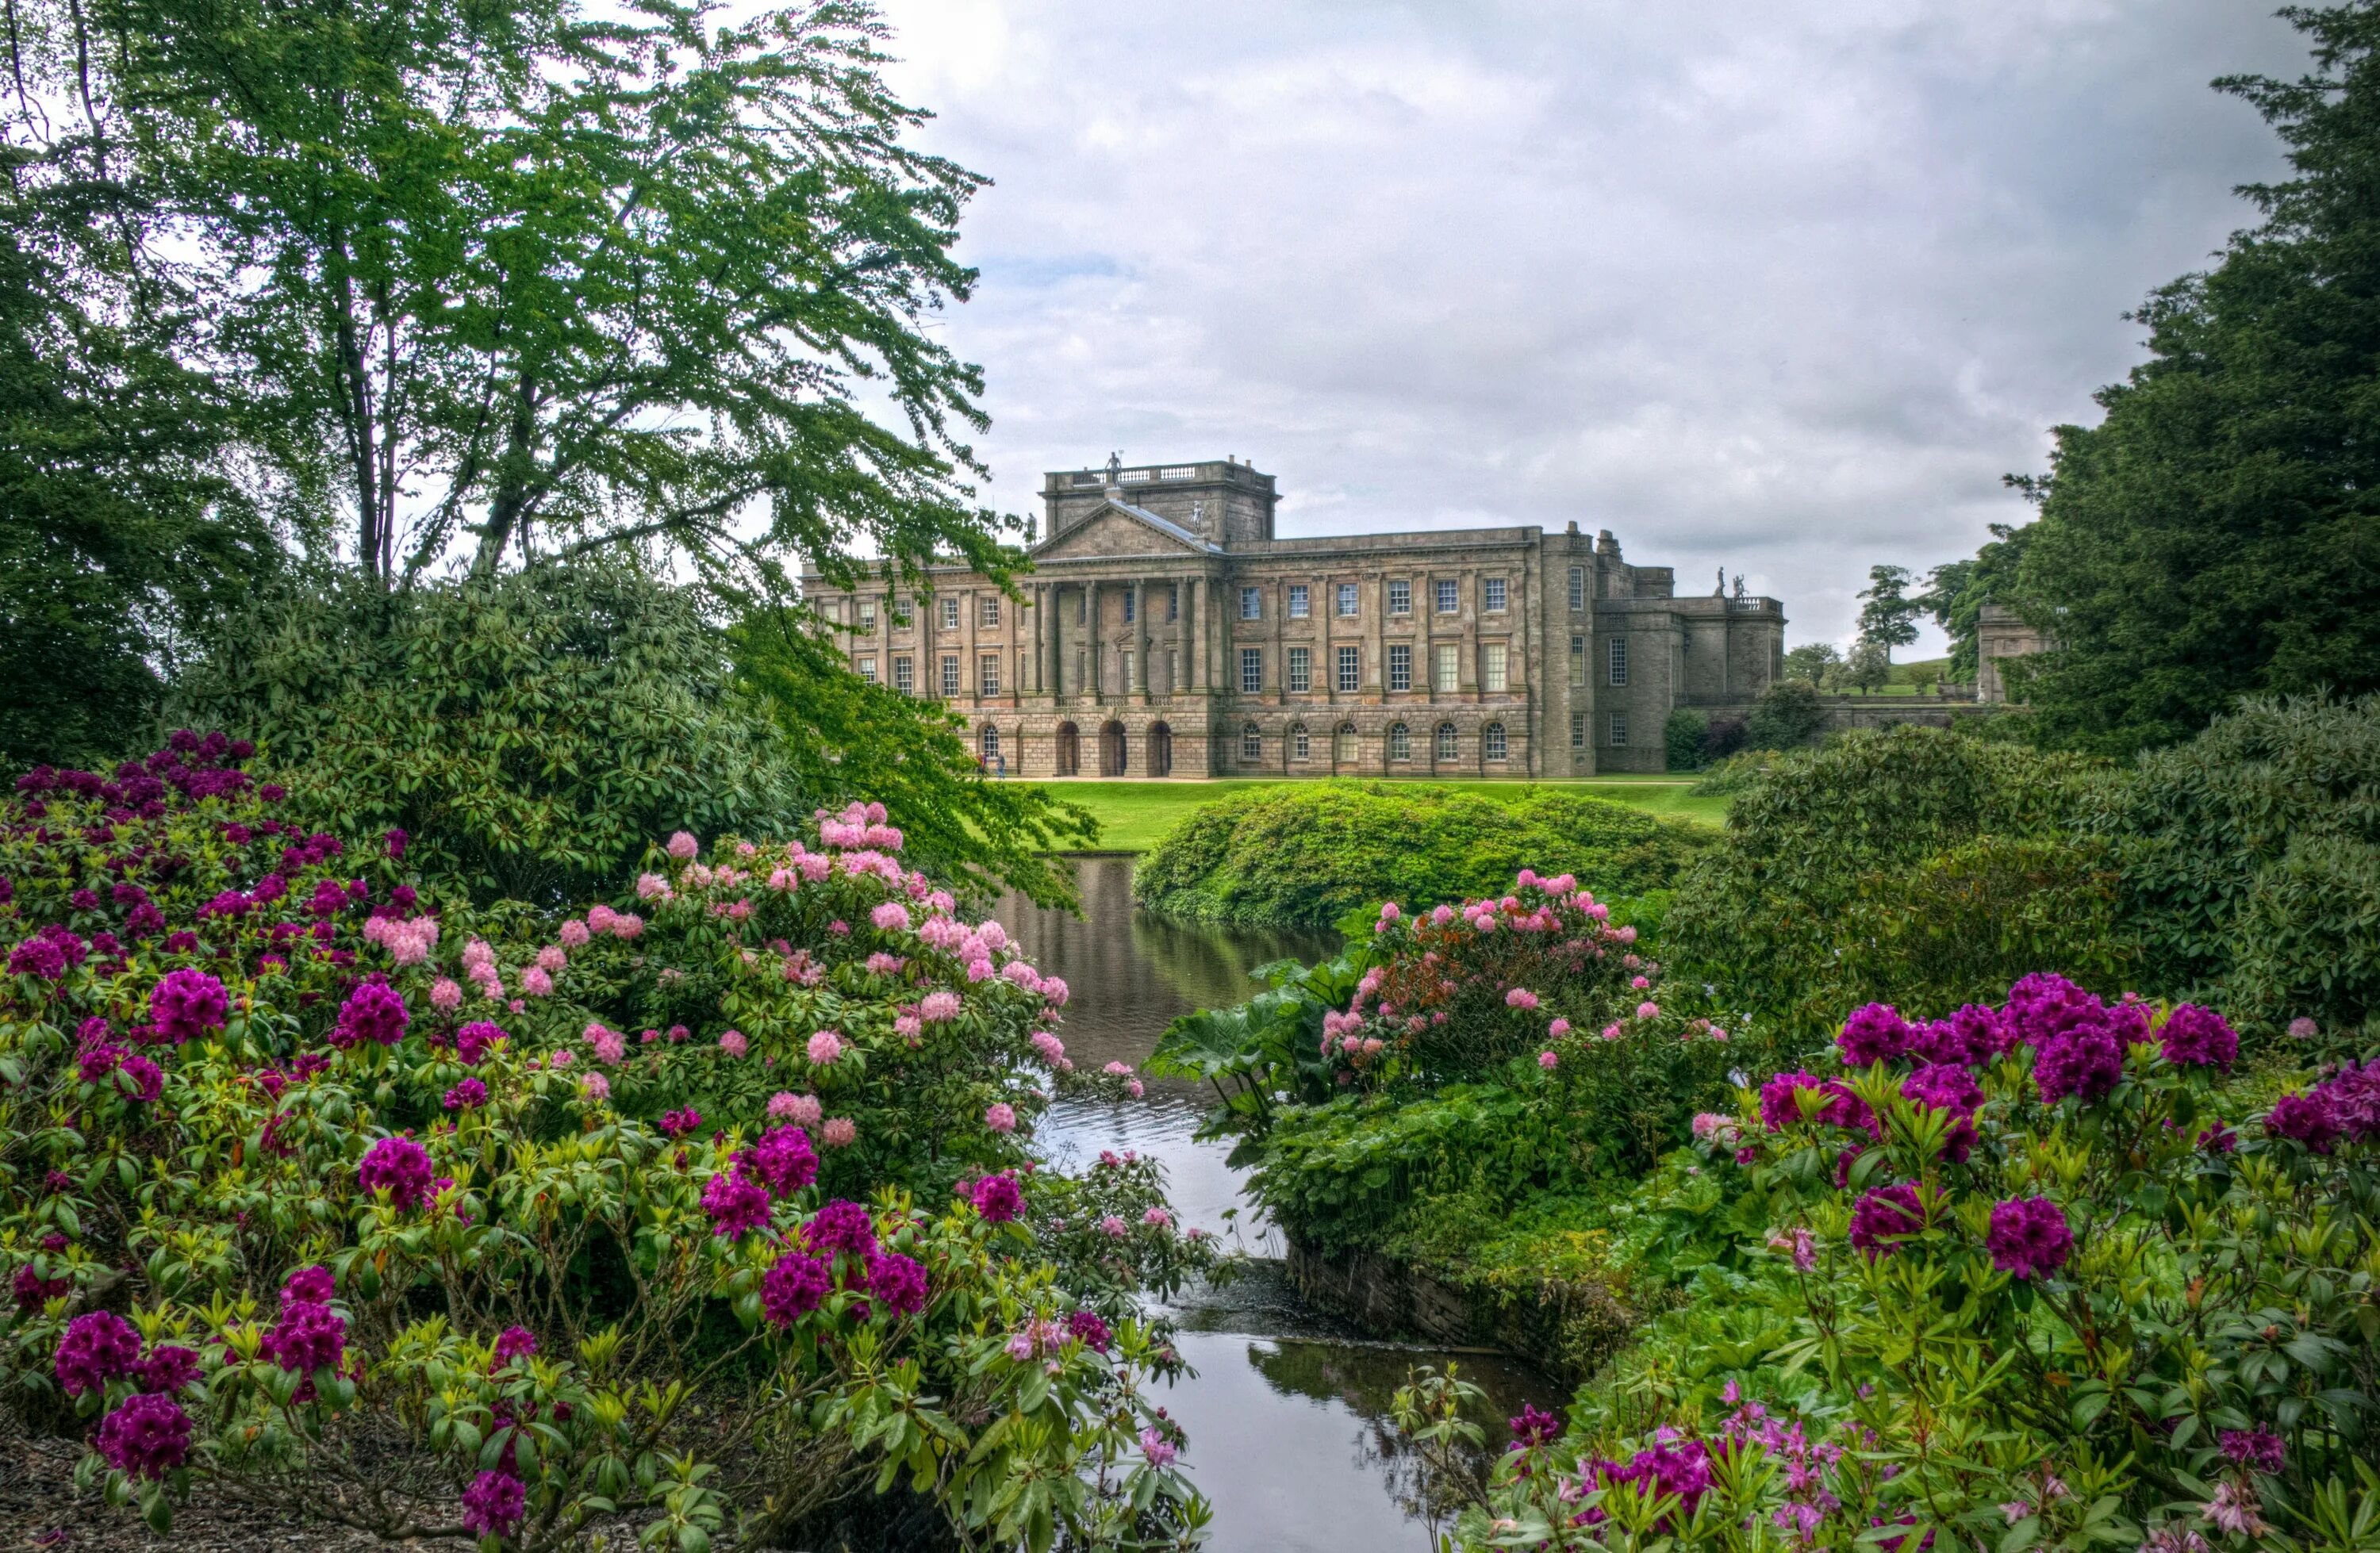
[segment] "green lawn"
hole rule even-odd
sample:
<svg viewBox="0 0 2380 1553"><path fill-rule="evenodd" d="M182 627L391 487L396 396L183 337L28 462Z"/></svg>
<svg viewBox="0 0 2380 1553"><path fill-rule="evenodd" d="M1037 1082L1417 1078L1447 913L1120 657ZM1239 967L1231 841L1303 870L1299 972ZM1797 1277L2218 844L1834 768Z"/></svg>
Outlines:
<svg viewBox="0 0 2380 1553"><path fill-rule="evenodd" d="M1148 850L1178 819L1192 809L1238 790L1284 784L1270 779L1220 779L1212 780L1062 780L1046 783L1055 795L1087 807L1101 822L1100 848L1135 852ZM1655 813L1716 827L1724 823L1728 799L1691 796L1692 776L1617 775L1548 783L1583 788L1597 795ZM1429 785L1509 789L1524 784L1510 782L1449 780Z"/></svg>

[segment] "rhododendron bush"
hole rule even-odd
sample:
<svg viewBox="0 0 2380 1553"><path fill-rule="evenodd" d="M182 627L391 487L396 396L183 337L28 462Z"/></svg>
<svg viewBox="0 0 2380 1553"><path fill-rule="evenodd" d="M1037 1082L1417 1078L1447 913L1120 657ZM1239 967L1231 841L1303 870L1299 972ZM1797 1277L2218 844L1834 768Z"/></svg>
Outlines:
<svg viewBox="0 0 2380 1553"><path fill-rule="evenodd" d="M2380 1061L2317 1068L2259 1104L2219 1082L2239 1059L2239 1037L2215 1010L2101 999L2056 976L2032 975L2001 1001L1915 1020L1885 1004L1852 1012L1828 1062L1775 1074L1697 1124L1698 1173L1731 1208L1751 1278L1732 1296L1782 1318L1757 1342L1704 1348L1661 1376L1642 1368L1559 1425L1524 1430L1463 1532L1472 1546L1571 1548L1694 1545L1852 1547L2116 1546L2183 1553L2220 1547L2370 1548L2380 1531Z"/></svg>
<svg viewBox="0 0 2380 1553"><path fill-rule="evenodd" d="M13 1296L0 1324L0 1379L24 1422L87 1438L86 1471L164 1527L176 1501L214 1496L295 1509L390 1537L447 1537L528 1550L579 1545L622 1520L655 1547L771 1539L838 1498L900 1481L937 1498L971 1535L1003 1543L1172 1546L1200 1516L1144 1384L1180 1364L1132 1303L1213 1263L1211 1244L1173 1232L1151 1169L1116 1159L1075 1181L1038 1181L1023 1140L1067 1062L1054 1025L1067 994L899 860L900 836L880 810L821 817L815 843L669 841L621 898L561 917L424 900L405 880L403 832L342 840L283 822L284 794L244 770L245 745L178 734L173 748L104 776L36 770L0 816L0 1267Z"/></svg>
<svg viewBox="0 0 2380 1553"><path fill-rule="evenodd" d="M1468 1301L1466 1341L1510 1341L1517 1306L1553 1348L1531 1352L1546 1366L1584 1374L1633 1323L1630 1269L1590 1254L1582 1214L1686 1139L1693 1114L1727 1101L1732 1068L1754 1065L1758 1043L1694 1010L1706 1000L1698 988L1673 998L1633 906L1599 902L1572 878L1522 871L1508 893L1414 913L1392 902L1363 914L1342 957L1307 969L1275 968L1273 987L1241 1008L1177 1020L1148 1066L1209 1080L1225 1100L1209 1125L1241 1134L1251 1193L1303 1254L1379 1253L1458 1292ZM1532 1226L1490 1254L1500 1225Z"/></svg>

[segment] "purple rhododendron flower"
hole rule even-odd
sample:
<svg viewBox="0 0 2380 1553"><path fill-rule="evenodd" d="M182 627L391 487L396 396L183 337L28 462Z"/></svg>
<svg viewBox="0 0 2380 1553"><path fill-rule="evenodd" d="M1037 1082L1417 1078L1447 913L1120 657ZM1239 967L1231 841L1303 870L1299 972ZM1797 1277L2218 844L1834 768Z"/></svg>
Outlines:
<svg viewBox="0 0 2380 1553"><path fill-rule="evenodd" d="M500 1367L533 1354L537 1346L534 1335L525 1328L516 1325L506 1328L497 1338L493 1346L494 1364Z"/></svg>
<svg viewBox="0 0 2380 1553"><path fill-rule="evenodd" d="M2236 1464L2268 1474L2280 1473L2287 1462L2287 1445L2277 1433L2261 1426L2250 1431L2226 1430L2219 1435L2221 1454Z"/></svg>
<svg viewBox="0 0 2380 1553"><path fill-rule="evenodd" d="M1021 1194L1013 1176L1002 1173L978 1178L970 1190L970 1198L980 1217L989 1223L1004 1223L1015 1219L1021 1207Z"/></svg>
<svg viewBox="0 0 2380 1553"><path fill-rule="evenodd" d="M1760 1110L1764 1123L1770 1132L1779 1131L1803 1120L1797 1093L1803 1090L1818 1091L1823 1088L1822 1081L1815 1074L1803 1070L1777 1074L1763 1086L1760 1096Z"/></svg>
<svg viewBox="0 0 2380 1553"><path fill-rule="evenodd" d="M1955 1161L1964 1161L1977 1137L1972 1115L1984 1098L1982 1088L1964 1066L1938 1063L1922 1067L1902 1082L1901 1094L1913 1103L1953 1113L1957 1119L1943 1145L1943 1155Z"/></svg>
<svg viewBox="0 0 2380 1553"><path fill-rule="evenodd" d="M2014 1044L2014 1039L1998 1012L1984 1005L1966 1004L1948 1018L1917 1028L1912 1035L1912 1054L1927 1062L1974 1067L1988 1063Z"/></svg>
<svg viewBox="0 0 2380 1553"><path fill-rule="evenodd" d="M2177 1004L2156 1034L2167 1062L2180 1065L2210 1066L2228 1071L2239 1052L2239 1038L2235 1031L2215 1012L2192 1003Z"/></svg>
<svg viewBox="0 0 2380 1553"><path fill-rule="evenodd" d="M2276 1101L2265 1119L2265 1127L2270 1135L2293 1139L2315 1153L2328 1153L2331 1144L2340 1136L2340 1131L2325 1098L2316 1093L2285 1095Z"/></svg>
<svg viewBox="0 0 2380 1553"><path fill-rule="evenodd" d="M1659 1444L1638 1452L1625 1464L1606 1461L1595 1462L1589 1470L1606 1489L1634 1484L1658 1495L1676 1495L1681 1501L1675 1515L1690 1518L1711 1486L1711 1476L1706 1449L1701 1442L1690 1439L1674 1444ZM1591 1512L1599 1520L1600 1511Z"/></svg>
<svg viewBox="0 0 2380 1553"><path fill-rule="evenodd" d="M197 1380L200 1372L200 1356L189 1348L169 1344L157 1346L140 1363L137 1372L140 1388L144 1391L169 1395L183 1390Z"/></svg>
<svg viewBox="0 0 2380 1553"><path fill-rule="evenodd" d="M747 1179L737 1171L714 1174L705 1187L702 1196L703 1207L711 1219L714 1235L733 1241L769 1223L771 1197L766 1188L757 1182Z"/></svg>
<svg viewBox="0 0 2380 1553"><path fill-rule="evenodd" d="M1092 1310L1079 1309L1070 1315L1067 1320L1067 1333L1095 1353L1106 1353L1112 1340L1112 1334L1104 1320Z"/></svg>
<svg viewBox="0 0 2380 1553"><path fill-rule="evenodd" d="M335 1045L351 1045L368 1041L384 1046L394 1046L401 1040L410 1019L403 997L375 972L354 989L341 1007L337 1026L332 1037Z"/></svg>
<svg viewBox="0 0 2380 1553"><path fill-rule="evenodd" d="M763 1314L771 1323L783 1327L819 1308L833 1287L830 1262L825 1257L795 1252L785 1256L771 1267L763 1277L761 1290Z"/></svg>
<svg viewBox="0 0 2380 1553"><path fill-rule="evenodd" d="M281 1367L307 1377L321 1369L336 1369L344 1359L346 1322L327 1305L310 1301L285 1304L279 1320L266 1336L263 1351Z"/></svg>
<svg viewBox="0 0 2380 1553"><path fill-rule="evenodd" d="M863 1257L876 1250L877 1244L872 1216L863 1205L844 1199L835 1199L823 1206L803 1228L803 1241L813 1251L826 1256L841 1251Z"/></svg>
<svg viewBox="0 0 2380 1553"><path fill-rule="evenodd" d="M476 1065L495 1044L505 1039L505 1032L497 1025L485 1021L473 1021L463 1025L456 1033L455 1043L458 1060L467 1065Z"/></svg>
<svg viewBox="0 0 2380 1553"><path fill-rule="evenodd" d="M1871 1190L1861 1197L1854 1208L1848 1239L1853 1247L1867 1254L1871 1260L1894 1251L1897 1241L1918 1232L1925 1227L1925 1218L1914 1183L1903 1183Z"/></svg>
<svg viewBox="0 0 2380 1553"><path fill-rule="evenodd" d="M806 1133L798 1126L785 1125L771 1129L741 1156L740 1165L773 1195L784 1196L809 1185L818 1173L818 1159Z"/></svg>
<svg viewBox="0 0 2380 1553"><path fill-rule="evenodd" d="M867 1282L872 1297L900 1314L911 1316L923 1309L929 1296L929 1281L923 1266L912 1257L895 1253L877 1253L869 1255L867 1264Z"/></svg>
<svg viewBox="0 0 2380 1553"><path fill-rule="evenodd" d="M94 1440L94 1448L111 1465L131 1477L153 1481L186 1464L192 1430L191 1423L178 1404L166 1395L144 1392L132 1396L103 1421Z"/></svg>
<svg viewBox="0 0 2380 1553"><path fill-rule="evenodd" d="M472 1534L480 1537L508 1535L519 1527L526 1511L526 1486L520 1479L510 1473L495 1470L481 1471L463 1497L462 1524Z"/></svg>
<svg viewBox="0 0 2380 1553"><path fill-rule="evenodd" d="M1846 1066L1865 1067L1875 1062L1894 1061L1909 1053L1914 1035L1909 1024L1892 1006L1871 1002L1855 1011L1845 1023L1838 1037L1838 1045Z"/></svg>
<svg viewBox="0 0 2380 1553"><path fill-rule="evenodd" d="M428 1203L434 1195L434 1171L428 1152L416 1141L400 1135L378 1139L365 1154L358 1168L358 1183L367 1193L387 1190L391 1203L401 1210L410 1210Z"/></svg>
<svg viewBox="0 0 2380 1553"><path fill-rule="evenodd" d="M325 1304L335 1293L335 1276L327 1266L313 1265L298 1269L289 1276L281 1292L280 1298L284 1309L298 1304Z"/></svg>
<svg viewBox="0 0 2380 1553"><path fill-rule="evenodd" d="M2071 1096L2087 1104L2107 1097L2123 1078L2124 1047L2104 1025L2085 1024L2047 1037L2036 1045L2034 1076L2044 1100L2053 1103Z"/></svg>
<svg viewBox="0 0 2380 1553"><path fill-rule="evenodd" d="M149 999L150 1018L160 1041L178 1046L224 1026L228 1013L228 996L223 984L215 976L187 966L169 971L152 988Z"/></svg>
<svg viewBox="0 0 2380 1553"><path fill-rule="evenodd" d="M1548 1446L1561 1435L1561 1426L1557 1416L1524 1402L1522 1413L1508 1419L1508 1426L1512 1438L1512 1449L1516 1450Z"/></svg>
<svg viewBox="0 0 2380 1553"><path fill-rule="evenodd" d="M2027 1280L2047 1275L2065 1265L2072 1254L2074 1239L2062 1209L2048 1198L2006 1199L1993 1206L1985 1244L1996 1269Z"/></svg>
<svg viewBox="0 0 2380 1553"><path fill-rule="evenodd" d="M444 1110L454 1111L480 1108L487 1103L489 1093L484 1083L476 1077L466 1077L444 1093L442 1103Z"/></svg>
<svg viewBox="0 0 2380 1553"><path fill-rule="evenodd" d="M137 1330L121 1316L107 1311L94 1311L74 1317L60 1339L53 1370L68 1396L103 1392L106 1381L132 1374L140 1357L140 1341Z"/></svg>

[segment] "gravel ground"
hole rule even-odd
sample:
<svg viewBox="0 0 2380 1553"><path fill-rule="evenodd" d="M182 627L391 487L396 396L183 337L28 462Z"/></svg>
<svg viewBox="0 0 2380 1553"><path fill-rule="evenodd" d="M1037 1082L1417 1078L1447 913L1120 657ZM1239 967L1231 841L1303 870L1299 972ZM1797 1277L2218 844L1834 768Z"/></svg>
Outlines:
<svg viewBox="0 0 2380 1553"><path fill-rule="evenodd" d="M29 1438L12 1424L0 1422L0 1550L42 1549L48 1553L162 1553L168 1548L188 1553L232 1553L236 1550L303 1549L310 1553L354 1553L388 1547L376 1538L344 1528L309 1524L296 1517L230 1503L178 1507L171 1539L156 1536L134 1510L109 1508L96 1489L78 1492L72 1478L81 1448L71 1440Z"/></svg>

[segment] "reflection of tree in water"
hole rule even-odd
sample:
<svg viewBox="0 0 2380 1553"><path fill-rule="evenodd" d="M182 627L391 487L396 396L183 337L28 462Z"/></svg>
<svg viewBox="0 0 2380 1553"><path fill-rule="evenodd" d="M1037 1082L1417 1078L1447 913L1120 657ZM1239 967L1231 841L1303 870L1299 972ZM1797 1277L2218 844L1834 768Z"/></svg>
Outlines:
<svg viewBox="0 0 2380 1553"><path fill-rule="evenodd" d="M1449 1481L1421 1459L1390 1417L1392 1397L1420 1363L1445 1364L1446 1354L1394 1348L1284 1341L1249 1344L1249 1364L1279 1393L1336 1403L1354 1413L1364 1425L1355 1440L1357 1464L1377 1469L1402 1513L1413 1521L1442 1521L1486 1486L1492 1462L1509 1442L1507 1418L1518 1413L1523 1402L1555 1390L1550 1382L1524 1366L1491 1355L1460 1357L1462 1377L1482 1388L1486 1398L1464 1415L1485 1430L1485 1444L1460 1451L1456 1470L1463 1481Z"/></svg>
<svg viewBox="0 0 2380 1553"><path fill-rule="evenodd" d="M997 913L1031 964L1067 981L1072 993L1062 1034L1075 1061L1141 1062L1170 1021L1200 1006L1224 1006L1245 1001L1257 990L1247 973L1272 960L1288 957L1310 960L1336 952L1337 935L1225 928L1169 922L1135 910L1131 892L1132 858L1093 857L1075 860L1083 916L1038 908L1017 895L1002 899Z"/></svg>

